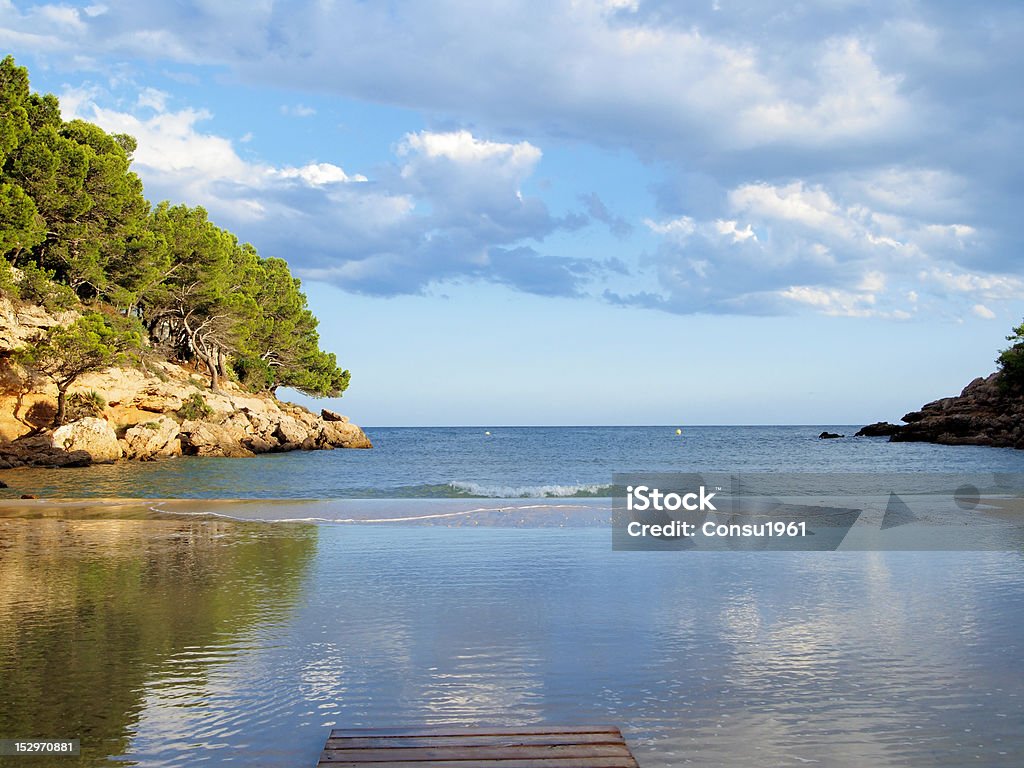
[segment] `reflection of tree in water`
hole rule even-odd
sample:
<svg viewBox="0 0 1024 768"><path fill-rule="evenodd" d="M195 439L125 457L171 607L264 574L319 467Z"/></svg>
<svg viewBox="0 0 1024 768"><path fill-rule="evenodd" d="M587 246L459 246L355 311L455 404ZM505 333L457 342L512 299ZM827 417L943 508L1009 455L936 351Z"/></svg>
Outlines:
<svg viewBox="0 0 1024 768"><path fill-rule="evenodd" d="M0 738L81 738L82 759L61 758L61 765L102 765L108 756L123 754L141 709L146 686L154 681L166 659L188 648L225 648L256 627L284 620L301 591L302 579L316 547L316 526L255 525L207 521L0 519ZM175 672L197 677L205 674L209 660ZM41 765L35 758L18 758L18 766Z"/></svg>

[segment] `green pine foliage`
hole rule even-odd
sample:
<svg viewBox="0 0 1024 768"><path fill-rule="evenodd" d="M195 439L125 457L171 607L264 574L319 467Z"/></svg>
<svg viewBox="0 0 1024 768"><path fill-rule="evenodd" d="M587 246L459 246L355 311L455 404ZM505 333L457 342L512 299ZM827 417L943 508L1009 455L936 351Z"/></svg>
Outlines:
<svg viewBox="0 0 1024 768"><path fill-rule="evenodd" d="M194 364L207 374L213 390L228 376L256 391L273 391L284 385L314 396L340 396L348 386L350 373L340 368L334 355L321 350L317 324L301 288L282 259L261 257L254 248L209 221L205 209L161 202L153 208L144 197L141 180L130 168L136 144L133 137L109 133L83 120L63 121L56 96L31 93L27 71L7 56L0 66L0 293L62 310L83 303L112 308L122 317L141 322L149 344L175 360Z"/></svg>
<svg viewBox="0 0 1024 768"><path fill-rule="evenodd" d="M1024 390L1024 323L1012 329L1013 333L1005 338L1012 343L1010 347L1002 351L996 361L999 365L1000 371L999 383L1004 391L1018 393Z"/></svg>

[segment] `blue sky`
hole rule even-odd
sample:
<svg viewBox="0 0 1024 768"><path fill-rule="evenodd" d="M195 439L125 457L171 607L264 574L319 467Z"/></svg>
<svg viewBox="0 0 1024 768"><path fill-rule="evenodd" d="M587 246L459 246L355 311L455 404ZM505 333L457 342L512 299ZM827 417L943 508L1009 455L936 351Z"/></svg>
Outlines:
<svg viewBox="0 0 1024 768"><path fill-rule="evenodd" d="M41 4L0 0L0 48L29 68L34 89L59 95L66 118L80 117L139 139L135 165L150 198L205 206L213 219L268 255L284 257L302 278L328 348L354 373L351 388L336 406L363 424L599 424L860 423L897 417L994 369L994 357L1024 313L1024 266L1021 255L1024 5L1002 2L815 2L570 0L545 3L405 2L110 2Z"/></svg>

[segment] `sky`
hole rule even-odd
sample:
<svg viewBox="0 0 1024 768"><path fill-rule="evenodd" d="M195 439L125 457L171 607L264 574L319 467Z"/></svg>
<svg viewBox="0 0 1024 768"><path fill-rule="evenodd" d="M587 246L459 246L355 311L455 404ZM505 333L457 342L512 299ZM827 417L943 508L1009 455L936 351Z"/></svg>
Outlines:
<svg viewBox="0 0 1024 768"><path fill-rule="evenodd" d="M0 50L28 68L33 89L58 95L65 119L82 118L139 140L134 163L149 198L204 206L214 222L292 265L319 319L322 342L354 376L343 399L324 402L365 425L642 424L856 424L898 417L995 369L994 358L1024 314L1024 263L1021 259L1024 115L1024 5L1009 2L793 0L552 0L548 2L258 1L32 3L0 0Z"/></svg>

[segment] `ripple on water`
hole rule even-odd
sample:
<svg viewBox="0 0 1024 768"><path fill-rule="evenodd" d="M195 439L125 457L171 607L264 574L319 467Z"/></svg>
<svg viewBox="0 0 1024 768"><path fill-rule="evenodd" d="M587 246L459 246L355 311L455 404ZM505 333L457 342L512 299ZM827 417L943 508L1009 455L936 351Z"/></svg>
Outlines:
<svg viewBox="0 0 1024 768"><path fill-rule="evenodd" d="M241 525L219 521L138 521L124 525L33 520L5 528L17 545L0 551L0 672L5 682L0 728L4 735L37 723L52 736L78 734L88 748L86 765L105 765L112 754L149 766L237 764L242 749L260 766L313 764L330 726L610 721L622 725L643 766L703 765L1017 765L1024 748L1024 685L1020 664L1024 618L1024 566L1018 553L612 553L607 530L524 530ZM61 685L61 698L39 696Z"/></svg>

